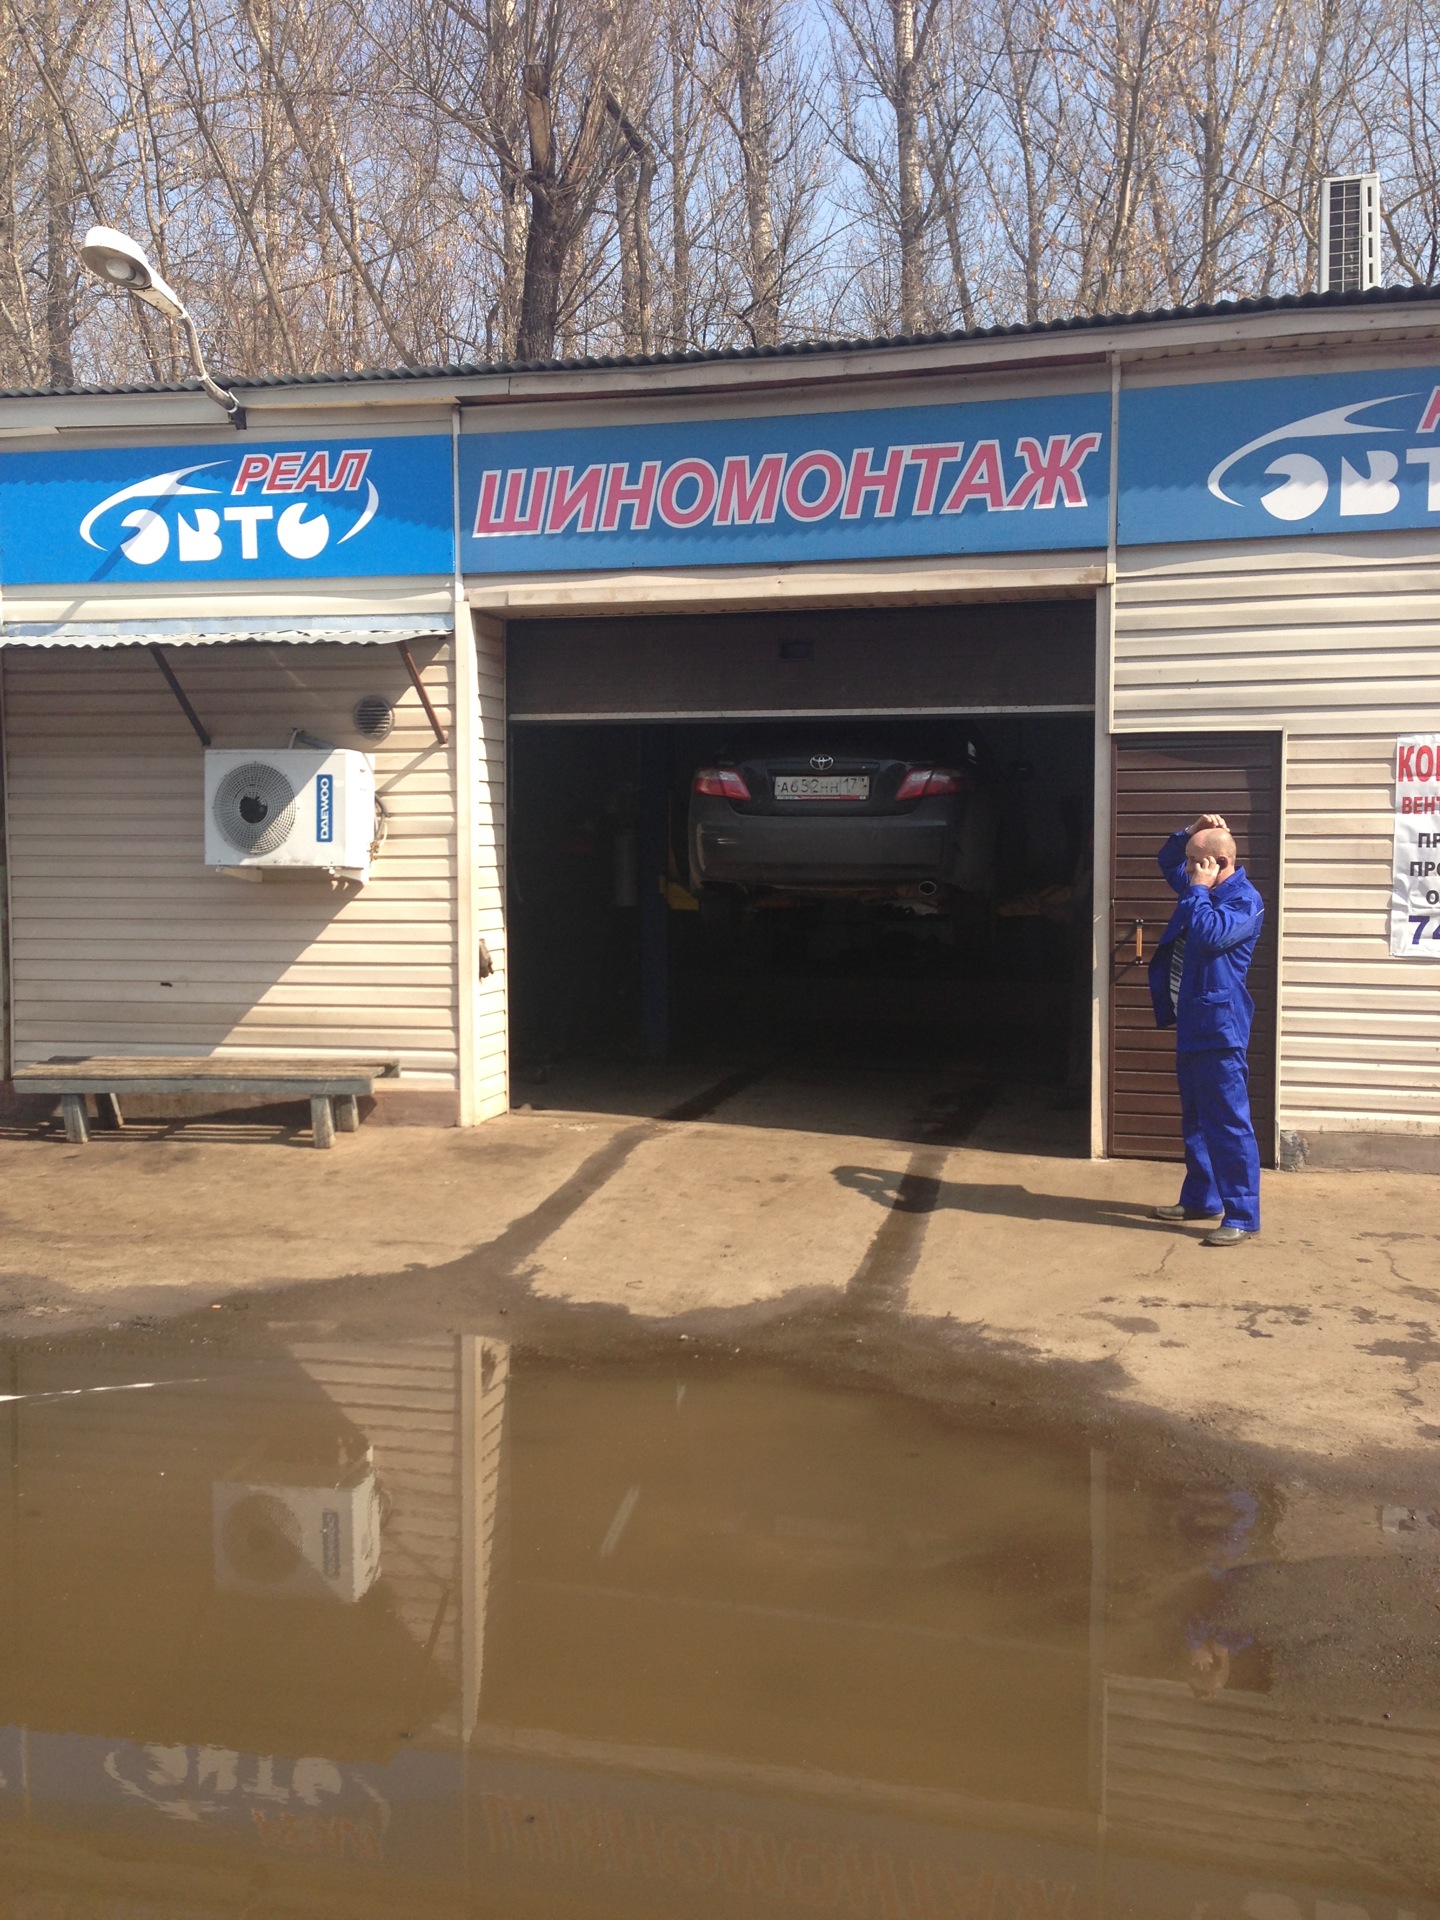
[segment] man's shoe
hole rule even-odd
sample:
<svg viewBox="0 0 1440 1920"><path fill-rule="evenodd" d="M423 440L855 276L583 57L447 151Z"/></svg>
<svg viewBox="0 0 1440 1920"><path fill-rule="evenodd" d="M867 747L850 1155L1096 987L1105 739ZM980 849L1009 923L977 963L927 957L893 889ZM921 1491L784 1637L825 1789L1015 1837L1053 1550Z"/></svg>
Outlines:
<svg viewBox="0 0 1440 1920"><path fill-rule="evenodd" d="M1172 1223L1181 1223L1205 1220L1220 1221L1224 1216L1217 1210L1204 1210L1188 1209L1179 1205L1164 1205L1153 1208L1153 1218Z"/></svg>
<svg viewBox="0 0 1440 1920"><path fill-rule="evenodd" d="M1213 1247L1227 1247L1234 1246L1254 1237L1254 1232L1231 1225L1222 1225L1201 1236L1200 1244Z"/></svg>

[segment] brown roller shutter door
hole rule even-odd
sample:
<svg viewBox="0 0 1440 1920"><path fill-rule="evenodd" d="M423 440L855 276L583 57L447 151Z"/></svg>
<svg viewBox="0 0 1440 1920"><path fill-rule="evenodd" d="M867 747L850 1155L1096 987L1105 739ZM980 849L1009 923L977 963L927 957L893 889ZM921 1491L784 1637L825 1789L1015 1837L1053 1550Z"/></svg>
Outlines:
<svg viewBox="0 0 1440 1920"><path fill-rule="evenodd" d="M1157 850L1170 833L1205 810L1222 813L1237 838L1240 861L1267 904L1267 919L1248 978L1256 1012L1249 1055L1251 1101L1262 1164L1274 1165L1277 978L1278 944L1275 925L1280 851L1281 739L1277 734L1219 733L1125 736L1114 741L1112 956L1108 1152L1116 1157L1182 1160L1179 1101L1174 1077L1174 1032L1155 1028L1145 971L1175 904L1156 863ZM1144 958L1136 960L1138 924Z"/></svg>
<svg viewBox="0 0 1440 1920"><path fill-rule="evenodd" d="M671 718L773 714L1086 709L1094 700L1094 601L1077 599L980 605L697 616L517 621L508 624L507 702L511 719Z"/></svg>

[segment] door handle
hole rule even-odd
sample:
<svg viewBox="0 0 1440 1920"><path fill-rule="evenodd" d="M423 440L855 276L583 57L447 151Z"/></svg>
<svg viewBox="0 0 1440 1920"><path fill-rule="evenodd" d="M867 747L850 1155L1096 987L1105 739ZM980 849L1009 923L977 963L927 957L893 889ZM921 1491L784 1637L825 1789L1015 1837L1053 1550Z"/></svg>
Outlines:
<svg viewBox="0 0 1440 1920"><path fill-rule="evenodd" d="M1134 924L1135 940L1135 959L1137 963L1142 963L1144 958L1143 949L1143 930L1146 923L1141 919L1137 919Z"/></svg>

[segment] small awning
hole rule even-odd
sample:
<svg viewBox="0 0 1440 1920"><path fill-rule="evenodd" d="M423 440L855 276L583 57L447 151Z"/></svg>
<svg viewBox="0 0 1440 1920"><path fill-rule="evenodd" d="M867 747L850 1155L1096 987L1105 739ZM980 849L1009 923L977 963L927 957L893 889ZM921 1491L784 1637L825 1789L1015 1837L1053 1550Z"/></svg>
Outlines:
<svg viewBox="0 0 1440 1920"><path fill-rule="evenodd" d="M254 618L225 617L102 621L0 622L0 646L107 648L122 646L172 647L230 644L389 644L449 637L455 628L452 614L426 616L334 616Z"/></svg>

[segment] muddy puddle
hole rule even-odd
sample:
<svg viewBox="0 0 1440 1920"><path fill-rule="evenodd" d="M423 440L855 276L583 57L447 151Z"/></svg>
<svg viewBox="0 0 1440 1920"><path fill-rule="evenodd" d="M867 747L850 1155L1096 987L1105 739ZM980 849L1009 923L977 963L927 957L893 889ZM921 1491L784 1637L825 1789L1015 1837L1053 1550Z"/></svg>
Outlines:
<svg viewBox="0 0 1440 1920"><path fill-rule="evenodd" d="M1440 1520L1411 1488L1377 1503L1287 1477L1176 1473L1057 1435L994 1425L678 1342L672 1358L576 1369L476 1335L357 1346L306 1328L255 1326L239 1346L192 1329L10 1347L0 1383L0 1913L12 1920L454 1915L573 1920L1090 1920L1417 1920L1440 1915Z"/></svg>

